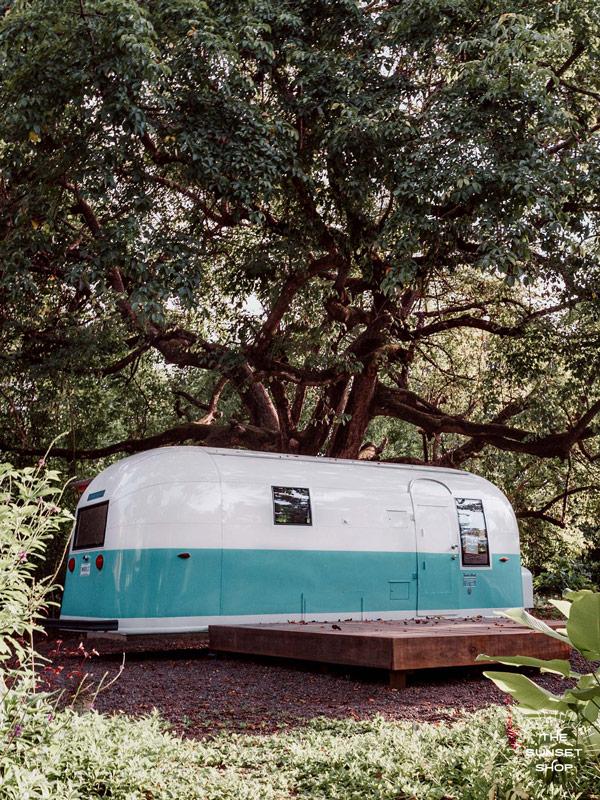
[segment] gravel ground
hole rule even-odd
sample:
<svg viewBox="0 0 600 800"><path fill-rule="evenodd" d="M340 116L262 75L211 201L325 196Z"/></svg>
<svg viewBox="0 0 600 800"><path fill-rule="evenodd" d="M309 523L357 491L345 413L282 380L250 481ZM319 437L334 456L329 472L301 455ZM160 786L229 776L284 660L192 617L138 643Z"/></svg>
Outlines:
<svg viewBox="0 0 600 800"><path fill-rule="evenodd" d="M43 689L65 689L63 699L71 698L83 675L96 686L105 674L105 682L118 678L98 694L93 704L97 711L141 716L157 710L176 732L191 738L209 737L224 730L240 732L267 733L302 724L315 717L367 719L379 715L393 720L432 721L450 721L465 713L494 704L503 704L507 699L476 667L421 671L410 676L407 689L397 690L387 687L387 673L338 667L319 669L318 665L279 660L217 655L210 652L205 638L200 636L179 637L171 639L143 637L124 642L107 639L77 639L71 634L65 640L40 641L39 652L51 659L51 663L40 669ZM552 691L561 691L565 684L559 677L545 676L538 681ZM75 707L90 707L91 693L83 691L75 701ZM589 670L575 657L575 669ZM124 650L125 664L119 676Z"/></svg>

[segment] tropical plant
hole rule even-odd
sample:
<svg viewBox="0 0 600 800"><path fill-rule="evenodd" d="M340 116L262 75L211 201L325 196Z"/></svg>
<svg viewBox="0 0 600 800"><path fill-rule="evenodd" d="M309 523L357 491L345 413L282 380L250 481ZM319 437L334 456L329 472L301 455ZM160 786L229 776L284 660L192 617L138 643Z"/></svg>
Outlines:
<svg viewBox="0 0 600 800"><path fill-rule="evenodd" d="M10 660L23 668L32 666L34 661L33 634L41 629L40 621L48 605L48 596L53 588L52 578L37 580L36 574L39 564L44 561L46 546L63 526L72 519L71 513L59 507L62 492L57 471L45 469L42 460L37 466L16 470L9 464L0 464L0 662L5 665Z"/></svg>
<svg viewBox="0 0 600 800"><path fill-rule="evenodd" d="M62 492L57 471L46 470L42 459L37 466L18 470L7 464L0 464L0 754L8 758L13 751L23 747L24 742L39 742L47 736L48 723L54 712L49 695L37 690L37 658L34 645L34 633L41 630L40 620L50 604L49 595L53 588L53 576L38 578L40 563L44 562L46 546L62 527L72 519L72 515L59 507Z"/></svg>
<svg viewBox="0 0 600 800"><path fill-rule="evenodd" d="M491 671L483 673L501 689L509 694L530 714L555 716L564 735L579 742L591 753L600 753L600 669L597 664L591 663L589 672L582 674L574 670L567 659L544 660L532 657L516 656L491 656L482 654L477 657L477 661L494 661L508 665L540 668L541 673L551 673L576 681L559 696L540 686L523 674ZM567 619L565 628L555 629L521 609L513 609L499 613L512 620L569 645L590 663L600 661L600 593L585 589L577 591L566 591L564 599L550 601Z"/></svg>

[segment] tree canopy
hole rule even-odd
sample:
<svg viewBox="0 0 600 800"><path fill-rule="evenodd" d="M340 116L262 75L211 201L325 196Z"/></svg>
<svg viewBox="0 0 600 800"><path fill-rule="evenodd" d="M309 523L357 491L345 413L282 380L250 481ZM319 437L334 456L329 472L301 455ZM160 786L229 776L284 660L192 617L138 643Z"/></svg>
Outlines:
<svg viewBox="0 0 600 800"><path fill-rule="evenodd" d="M530 3L483 0L242 0L236 3L198 0L17 0L5 4L0 30L0 324L2 391L1 447L11 454L40 455L66 421L71 435L55 452L71 459L100 458L169 443L191 442L340 457L384 457L453 467L486 457L492 472L508 452L517 478L533 459L540 490L554 470L562 476L557 503L591 483L599 460L600 336L598 220L600 209L600 11L596 0ZM563 475L579 469L577 484ZM534 514L553 516L542 504Z"/></svg>

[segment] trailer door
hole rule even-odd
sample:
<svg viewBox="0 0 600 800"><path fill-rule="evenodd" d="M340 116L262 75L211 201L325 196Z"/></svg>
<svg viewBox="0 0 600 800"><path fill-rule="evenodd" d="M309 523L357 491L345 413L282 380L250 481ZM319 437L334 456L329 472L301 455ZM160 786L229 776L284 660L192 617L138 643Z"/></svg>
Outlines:
<svg viewBox="0 0 600 800"><path fill-rule="evenodd" d="M459 607L459 587L460 569L458 523L453 498L448 488L438 480L424 479L416 479L409 485L415 519L418 587L417 596L417 614L422 615L444 611L457 611Z"/></svg>

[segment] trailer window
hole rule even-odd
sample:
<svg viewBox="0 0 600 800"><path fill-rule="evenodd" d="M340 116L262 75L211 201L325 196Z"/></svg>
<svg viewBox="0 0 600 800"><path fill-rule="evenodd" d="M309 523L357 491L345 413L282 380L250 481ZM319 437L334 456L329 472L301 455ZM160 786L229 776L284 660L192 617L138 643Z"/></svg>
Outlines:
<svg viewBox="0 0 600 800"><path fill-rule="evenodd" d="M83 508L78 510L73 550L98 547L102 547L104 544L106 525L108 506L108 501Z"/></svg>
<svg viewBox="0 0 600 800"><path fill-rule="evenodd" d="M272 487L273 496L274 518L274 524L291 525L312 525L309 489L305 488L281 487Z"/></svg>
<svg viewBox="0 0 600 800"><path fill-rule="evenodd" d="M459 523L462 561L463 566L490 566L488 534L482 501L477 499L456 498L456 503Z"/></svg>

